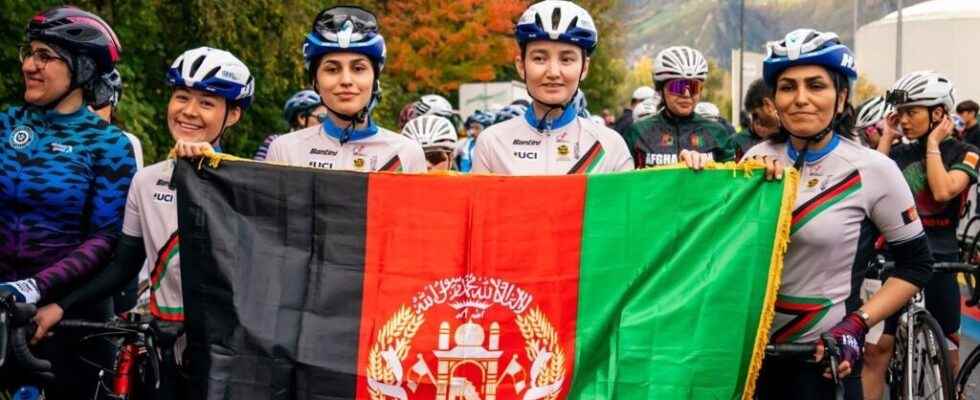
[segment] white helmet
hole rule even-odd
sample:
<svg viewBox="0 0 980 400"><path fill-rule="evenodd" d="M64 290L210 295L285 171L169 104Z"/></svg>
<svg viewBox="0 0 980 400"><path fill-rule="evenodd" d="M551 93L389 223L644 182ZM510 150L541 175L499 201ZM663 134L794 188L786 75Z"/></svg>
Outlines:
<svg viewBox="0 0 980 400"><path fill-rule="evenodd" d="M652 98L657 95L656 91L652 88L648 86L640 86L633 91L632 98L633 100L640 101L646 100Z"/></svg>
<svg viewBox="0 0 980 400"><path fill-rule="evenodd" d="M456 148L457 134L451 121L444 117L433 115L424 115L411 120L406 124L401 133L419 143L424 150L443 150L452 151Z"/></svg>
<svg viewBox="0 0 980 400"><path fill-rule="evenodd" d="M436 94L430 94L426 95L423 95L413 106L418 115L424 115L433 114L445 117L448 117L454 114L454 112L451 104L448 100L441 96Z"/></svg>
<svg viewBox="0 0 980 400"><path fill-rule="evenodd" d="M717 119L721 117L720 109L714 104L709 102L700 102L695 105L694 112L697 114L705 118L712 119Z"/></svg>
<svg viewBox="0 0 980 400"><path fill-rule="evenodd" d="M247 66L239 59L227 51L206 47L200 47L185 52L174 61L167 74L169 86L182 86L196 89L211 93L225 98L228 102L239 105L244 109L251 104L254 94L254 81Z"/></svg>
<svg viewBox="0 0 980 400"><path fill-rule="evenodd" d="M897 81L886 95L886 100L895 107L914 106L924 106L928 107L942 105L948 113L952 114L955 110L954 89L953 83L945 77L933 71L918 71L907 74Z"/></svg>
<svg viewBox="0 0 980 400"><path fill-rule="evenodd" d="M887 102L883 96L876 96L863 103L858 109L855 125L855 128L865 128L875 124L883 119L894 110L893 106Z"/></svg>
<svg viewBox="0 0 980 400"><path fill-rule="evenodd" d="M662 82L674 79L696 79L703 80L707 79L708 71L708 64L701 52L695 49L684 46L674 46L661 51L656 58L654 68L654 80L657 82Z"/></svg>
<svg viewBox="0 0 980 400"><path fill-rule="evenodd" d="M634 107L633 111L633 115L634 119L638 119L658 113L657 112L657 107L660 100L656 101L653 99L648 99L639 103Z"/></svg>

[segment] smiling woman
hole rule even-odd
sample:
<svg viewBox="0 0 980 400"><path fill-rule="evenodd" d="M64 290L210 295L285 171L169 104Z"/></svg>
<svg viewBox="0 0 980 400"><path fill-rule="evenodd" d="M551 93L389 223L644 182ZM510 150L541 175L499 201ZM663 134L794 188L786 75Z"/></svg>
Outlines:
<svg viewBox="0 0 980 400"><path fill-rule="evenodd" d="M836 34L800 29L771 44L764 65L764 80L774 91L774 102L781 121L781 131L748 151L745 157L767 163L767 175L780 176L783 165L795 164L802 174L796 196L790 242L785 258L770 340L776 343L819 343L815 356L819 360L823 358L823 338L829 336L840 345L840 372L846 399L862 399L862 386L859 374L851 373L861 359L868 328L894 313L929 281L932 259L921 222L916 216L914 200L896 164L883 155L852 140L847 100L856 74L852 52L838 40ZM825 399L834 397L835 385L822 366L794 359L766 358L760 374L756 399ZM864 304L859 299L860 287L879 232L886 240L896 263L894 275Z"/></svg>
<svg viewBox="0 0 980 400"><path fill-rule="evenodd" d="M19 52L24 83L24 107L12 107L0 112L0 173L0 291L12 293L18 301L32 303L54 301L86 280L109 260L122 223L125 197L137 164L131 142L115 126L107 124L82 104L92 95L91 82L112 70L119 58L121 46L111 28L98 16L75 7L57 7L34 16L27 25L25 43ZM60 383L47 393L54 398L70 398L80 393L93 393L97 379L95 372L67 356L69 339L54 341L40 351L43 358L52 359ZM77 311L73 317L100 320L108 317L108 304L101 300ZM6 384L17 383L4 380L0 385L0 393Z"/></svg>

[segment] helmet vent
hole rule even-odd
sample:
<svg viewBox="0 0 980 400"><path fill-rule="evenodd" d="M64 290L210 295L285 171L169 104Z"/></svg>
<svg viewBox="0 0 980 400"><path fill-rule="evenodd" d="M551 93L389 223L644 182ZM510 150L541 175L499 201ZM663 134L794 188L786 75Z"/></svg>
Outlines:
<svg viewBox="0 0 980 400"><path fill-rule="evenodd" d="M201 81L205 81L211 78L212 78L217 74L221 67L220 66L216 66L207 73L201 80Z"/></svg>
<svg viewBox="0 0 980 400"><path fill-rule="evenodd" d="M205 59L206 55L201 55L193 62L191 66L191 70L189 74L191 76L196 76L197 74L197 70L198 70Z"/></svg>
<svg viewBox="0 0 980 400"><path fill-rule="evenodd" d="M561 19L561 9L560 7L556 7L553 9L551 21L552 25L551 29L554 30L558 30Z"/></svg>

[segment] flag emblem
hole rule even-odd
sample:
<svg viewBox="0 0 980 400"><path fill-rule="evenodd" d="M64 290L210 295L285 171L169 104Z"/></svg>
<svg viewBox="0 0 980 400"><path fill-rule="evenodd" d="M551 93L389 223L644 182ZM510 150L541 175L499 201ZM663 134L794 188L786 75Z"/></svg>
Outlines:
<svg viewBox="0 0 980 400"><path fill-rule="evenodd" d="M369 354L366 373L368 389L372 398L432 398L440 400L497 398L502 395L511 398L552 399L560 394L566 379L566 354L559 341L559 333L544 312L533 304L534 296L516 285L499 279L470 275L448 278L429 284L413 296L411 305L402 305L375 335ZM427 336L436 336L436 340L413 340ZM435 344L425 349L424 343Z"/></svg>

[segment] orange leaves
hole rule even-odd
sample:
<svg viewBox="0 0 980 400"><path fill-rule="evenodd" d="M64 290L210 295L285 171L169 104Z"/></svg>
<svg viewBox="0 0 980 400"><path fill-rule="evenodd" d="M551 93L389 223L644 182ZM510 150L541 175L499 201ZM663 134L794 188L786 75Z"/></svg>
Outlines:
<svg viewBox="0 0 980 400"><path fill-rule="evenodd" d="M515 0L400 0L396 2L387 2L385 12L379 12L388 48L390 61L386 80L399 82L410 92L429 90L445 92L456 89L462 82L494 80L497 67L512 63L516 50L513 35L514 24L526 5L527 1Z"/></svg>

